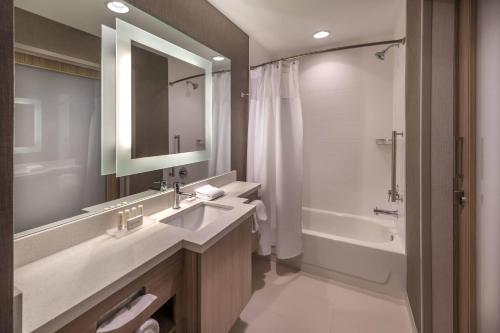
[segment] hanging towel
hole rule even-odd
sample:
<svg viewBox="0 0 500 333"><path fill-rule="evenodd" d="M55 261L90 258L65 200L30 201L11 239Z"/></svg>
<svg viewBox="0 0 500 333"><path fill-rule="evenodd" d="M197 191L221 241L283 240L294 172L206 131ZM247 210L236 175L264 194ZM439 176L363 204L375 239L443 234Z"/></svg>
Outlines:
<svg viewBox="0 0 500 333"><path fill-rule="evenodd" d="M268 220L267 215L266 208L262 200L255 200L250 203L250 204L256 206L256 213L255 213L258 220L264 222Z"/></svg>
<svg viewBox="0 0 500 333"><path fill-rule="evenodd" d="M267 250L271 247L271 240L268 236L270 233L270 222L268 219L266 208L264 202L260 200L253 200L250 204L256 206L256 211L254 214L253 232L255 233L261 229L259 240L259 244L258 253L262 255L267 255L269 254Z"/></svg>
<svg viewBox="0 0 500 333"><path fill-rule="evenodd" d="M206 185L199 188L195 189L196 197L203 200L213 200L220 197L224 195L225 193L223 190L210 185Z"/></svg>

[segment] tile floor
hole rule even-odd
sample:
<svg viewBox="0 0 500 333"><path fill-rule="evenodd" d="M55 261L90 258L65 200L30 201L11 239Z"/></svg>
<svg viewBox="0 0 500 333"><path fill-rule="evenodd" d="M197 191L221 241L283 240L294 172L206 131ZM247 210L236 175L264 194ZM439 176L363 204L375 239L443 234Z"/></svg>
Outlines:
<svg viewBox="0 0 500 333"><path fill-rule="evenodd" d="M235 324L230 333L250 332L267 333L338 333L412 333L412 326L410 317L404 301L387 297L352 287L333 281L310 275L287 267L266 259L254 257L253 270L253 286L254 292L250 301Z"/></svg>

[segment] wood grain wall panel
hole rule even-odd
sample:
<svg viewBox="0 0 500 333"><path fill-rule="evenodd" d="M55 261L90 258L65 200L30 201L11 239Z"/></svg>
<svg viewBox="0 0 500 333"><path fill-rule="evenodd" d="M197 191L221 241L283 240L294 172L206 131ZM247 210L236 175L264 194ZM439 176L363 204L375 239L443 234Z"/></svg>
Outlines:
<svg viewBox="0 0 500 333"><path fill-rule="evenodd" d="M228 332L231 328L250 299L252 287L251 236L251 218L225 236L204 253L201 256L200 268L201 284L200 292L201 332L206 333Z"/></svg>
<svg viewBox="0 0 500 333"><path fill-rule="evenodd" d="M200 319L200 291L201 283L199 274L200 268L201 256L197 253L189 251L185 251L184 260L184 277L181 301L181 311L182 309L181 321L179 324L179 332L201 332Z"/></svg>
<svg viewBox="0 0 500 333"><path fill-rule="evenodd" d="M420 253L420 159L420 126L421 116L420 89L421 51L421 9L422 1L407 1L407 31L406 36L407 40L406 53L406 156L406 223L407 279L407 291L410 305L417 329L420 330L421 324L421 276Z"/></svg>
<svg viewBox="0 0 500 333"><path fill-rule="evenodd" d="M100 80L100 72L96 70L88 68L78 66L54 60L15 51L15 63L32 67L37 68L44 69L61 73L78 76L99 80Z"/></svg>
<svg viewBox="0 0 500 333"><path fill-rule="evenodd" d="M18 8L15 8L15 42L37 48L80 59L90 62L100 64L100 38L70 27L45 18Z"/></svg>
<svg viewBox="0 0 500 333"><path fill-rule="evenodd" d="M454 204L453 200L454 170L454 151L455 75L455 11L455 0L433 1L432 14L432 83L430 125L430 164L431 174L429 178L430 197L430 210L428 227L431 235L431 266L425 264L430 260L424 256L424 268L428 272L432 272L431 282L432 290L432 332L447 333L457 332L454 328L454 242Z"/></svg>
<svg viewBox="0 0 500 333"><path fill-rule="evenodd" d="M12 332L13 328L13 81L14 52L13 47L13 0L2 0L0 4L0 162L0 276L0 332Z"/></svg>
<svg viewBox="0 0 500 333"><path fill-rule="evenodd" d="M249 37L213 6L205 0L164 0L160 1L140 0L129 0L128 2L163 21L216 51L231 59L231 105L232 109L231 118L231 163L232 169L237 171L238 180L246 180L246 158L248 111L248 97L241 98L241 92L247 93L249 89Z"/></svg>
<svg viewBox="0 0 500 333"><path fill-rule="evenodd" d="M421 71L420 86L421 100L420 147L420 242L420 271L421 275L420 280L420 302L421 312L420 317L421 325L420 332L432 332L432 319L433 314L432 303L432 294L433 290L432 283L432 222L431 215L432 201L431 192L432 182L431 178L432 174L432 159L431 155L433 143L431 139L432 111L432 94L435 87L432 86L432 80L433 70L432 65L433 55L432 51L433 37L433 8L434 0L423 0L422 4L421 19L422 23L421 42Z"/></svg>

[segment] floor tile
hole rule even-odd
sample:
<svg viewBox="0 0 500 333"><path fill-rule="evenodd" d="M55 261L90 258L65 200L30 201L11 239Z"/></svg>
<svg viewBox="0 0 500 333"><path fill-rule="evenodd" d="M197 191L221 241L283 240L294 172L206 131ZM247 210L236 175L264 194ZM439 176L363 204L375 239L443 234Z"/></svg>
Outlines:
<svg viewBox="0 0 500 333"><path fill-rule="evenodd" d="M249 332L270 333L324 333L331 332L348 333L389 333L393 332L402 333L411 332L411 320L405 304L402 300L391 298L320 277L314 276L264 258L255 257L253 263L253 295L237 322L232 329L231 333Z"/></svg>

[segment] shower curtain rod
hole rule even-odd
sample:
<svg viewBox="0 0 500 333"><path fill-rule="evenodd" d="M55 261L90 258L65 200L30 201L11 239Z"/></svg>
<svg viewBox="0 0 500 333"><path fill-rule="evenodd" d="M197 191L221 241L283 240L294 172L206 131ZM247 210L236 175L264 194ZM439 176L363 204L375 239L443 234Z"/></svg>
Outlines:
<svg viewBox="0 0 500 333"><path fill-rule="evenodd" d="M405 44L406 39L405 37L400 39L383 41L367 43L350 45L338 47L331 48L322 50L313 51L292 56L271 61L260 64L259 65L251 66L250 69L253 69L281 61L285 61L295 59L306 56L319 54L350 49L365 47L380 45L393 44Z"/></svg>
<svg viewBox="0 0 500 333"><path fill-rule="evenodd" d="M191 79L199 77L205 76L204 72L203 74L199 74L183 78L170 82L169 83L170 87L171 86L177 83ZM230 70L219 70L221 71L212 72L212 74L216 74L228 72L232 71Z"/></svg>
<svg viewBox="0 0 500 333"><path fill-rule="evenodd" d="M250 69L253 69L281 61L285 61L295 59L306 56L338 51L372 46L392 44L405 44L406 38L404 37L399 39L393 40L381 41L368 43L358 44L344 46L331 48L322 50L313 51L292 56L271 61L250 67ZM199 74L183 78L170 82L169 85L173 85L180 82L191 79L199 77L205 76L205 74ZM213 74L217 74L222 73L229 72L232 70L222 70L220 71L213 72Z"/></svg>

